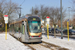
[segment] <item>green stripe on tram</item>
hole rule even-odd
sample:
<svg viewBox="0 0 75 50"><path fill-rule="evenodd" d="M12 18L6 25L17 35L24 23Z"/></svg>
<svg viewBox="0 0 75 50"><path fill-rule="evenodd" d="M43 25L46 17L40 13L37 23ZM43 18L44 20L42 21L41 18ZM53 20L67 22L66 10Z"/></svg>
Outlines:
<svg viewBox="0 0 75 50"><path fill-rule="evenodd" d="M23 35L24 33L24 24L23 26Z"/></svg>

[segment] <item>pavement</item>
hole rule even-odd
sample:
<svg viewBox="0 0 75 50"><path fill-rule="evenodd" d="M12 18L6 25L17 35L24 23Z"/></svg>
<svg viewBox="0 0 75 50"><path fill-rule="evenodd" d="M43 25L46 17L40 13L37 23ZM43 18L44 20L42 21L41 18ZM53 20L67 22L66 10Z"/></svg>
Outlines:
<svg viewBox="0 0 75 50"><path fill-rule="evenodd" d="M49 36L49 40L46 35L42 35L43 39L42 37L42 41L53 44L59 46L64 47L62 48L66 48L70 50L75 50L75 40L71 39L69 39L69 42L67 38L63 39L57 38L55 38L51 36Z"/></svg>
<svg viewBox="0 0 75 50"><path fill-rule="evenodd" d="M27 46L26 46L14 38L8 34L7 35L7 41L5 38L5 33L0 33L0 50L31 50L31 48L30 48Z"/></svg>

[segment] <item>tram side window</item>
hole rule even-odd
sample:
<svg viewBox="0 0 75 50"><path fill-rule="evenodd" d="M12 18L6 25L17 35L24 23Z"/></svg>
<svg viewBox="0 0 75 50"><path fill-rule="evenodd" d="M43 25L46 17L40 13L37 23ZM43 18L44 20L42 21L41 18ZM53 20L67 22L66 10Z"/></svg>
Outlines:
<svg viewBox="0 0 75 50"><path fill-rule="evenodd" d="M17 32L16 25L16 23L14 27L15 32Z"/></svg>
<svg viewBox="0 0 75 50"><path fill-rule="evenodd" d="M19 25L19 24L17 24L17 32L19 32L19 28L20 30Z"/></svg>
<svg viewBox="0 0 75 50"><path fill-rule="evenodd" d="M13 32L13 25L11 25L11 29Z"/></svg>
<svg viewBox="0 0 75 50"><path fill-rule="evenodd" d="M19 28L17 26L16 28L16 32L18 32Z"/></svg>
<svg viewBox="0 0 75 50"><path fill-rule="evenodd" d="M18 32L19 30L19 24L15 24L14 28L15 26L15 32Z"/></svg>

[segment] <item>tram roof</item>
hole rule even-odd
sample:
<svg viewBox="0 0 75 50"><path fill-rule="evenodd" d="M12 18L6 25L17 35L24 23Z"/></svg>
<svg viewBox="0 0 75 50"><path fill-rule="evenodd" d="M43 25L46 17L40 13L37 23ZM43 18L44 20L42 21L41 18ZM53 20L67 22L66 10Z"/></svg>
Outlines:
<svg viewBox="0 0 75 50"><path fill-rule="evenodd" d="M19 21L24 19L28 19L28 17L39 17L37 15L33 15L31 16L23 16L20 18L16 19L16 21Z"/></svg>
<svg viewBox="0 0 75 50"><path fill-rule="evenodd" d="M20 22L25 21L29 18L27 17L34 17L34 16L37 17L39 17L37 15L33 15L33 16L23 16L17 19L12 21L10 24L10 25L13 24Z"/></svg>

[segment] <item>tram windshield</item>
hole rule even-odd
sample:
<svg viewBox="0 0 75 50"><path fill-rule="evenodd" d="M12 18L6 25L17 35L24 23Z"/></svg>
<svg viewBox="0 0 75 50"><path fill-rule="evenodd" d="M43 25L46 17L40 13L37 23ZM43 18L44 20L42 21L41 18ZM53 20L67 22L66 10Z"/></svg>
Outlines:
<svg viewBox="0 0 75 50"><path fill-rule="evenodd" d="M41 32L41 22L39 21L28 21L29 27L30 32L33 33L37 33Z"/></svg>

